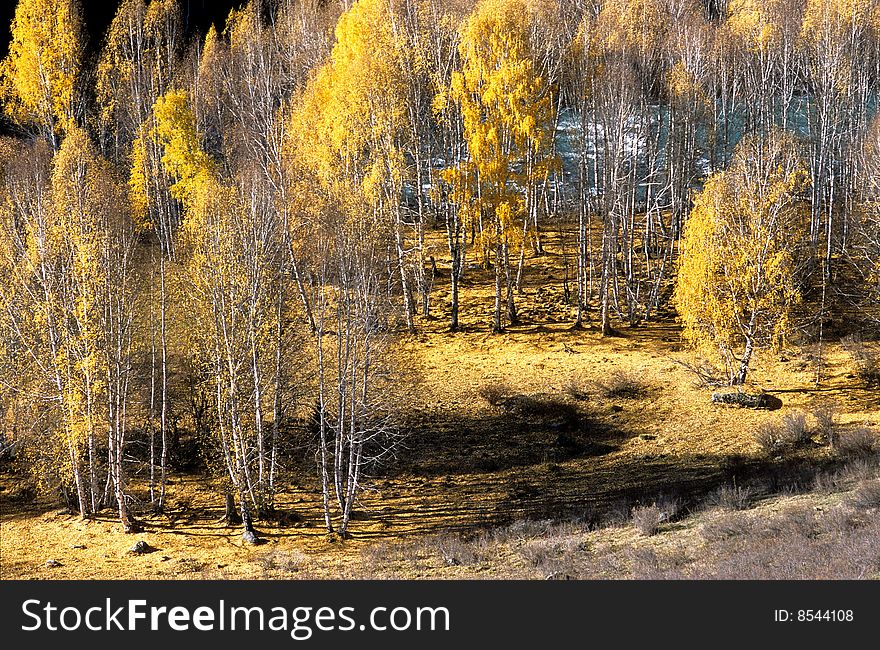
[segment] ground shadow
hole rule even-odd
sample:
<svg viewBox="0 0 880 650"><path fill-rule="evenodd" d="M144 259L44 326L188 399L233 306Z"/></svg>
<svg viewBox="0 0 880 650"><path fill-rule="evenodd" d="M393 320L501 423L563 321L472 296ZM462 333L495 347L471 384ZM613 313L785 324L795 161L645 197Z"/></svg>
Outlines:
<svg viewBox="0 0 880 650"><path fill-rule="evenodd" d="M393 462L383 469L382 474L389 478L412 474L428 477L504 471L535 464L601 456L617 450L622 443L636 434L615 427L593 415L586 409L554 397L515 394L499 398L498 402L478 415L430 414L405 424L407 434Z"/></svg>

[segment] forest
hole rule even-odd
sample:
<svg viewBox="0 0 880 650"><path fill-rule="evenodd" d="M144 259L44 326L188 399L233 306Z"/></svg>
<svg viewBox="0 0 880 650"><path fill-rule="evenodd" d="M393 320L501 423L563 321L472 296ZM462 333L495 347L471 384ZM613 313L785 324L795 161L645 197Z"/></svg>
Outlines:
<svg viewBox="0 0 880 650"><path fill-rule="evenodd" d="M204 32L188 29L178 0L121 0L103 33L91 34L79 0L17 0L0 74L0 459L37 496L88 520L111 515L125 533L138 533L174 508L174 481L197 475L247 544L261 544L260 523L277 520L281 496L293 482L312 485L323 535L345 541L363 522L361 505L400 458L439 453L416 438L407 409L427 403L423 383L433 363L422 344L458 346L465 336L488 347L484 368L465 370L465 353L449 347L435 358L448 382L463 380L505 418L525 413L563 431L556 440L573 446L575 407L509 393L502 377L491 381L506 336L551 330L571 363L592 346L653 340L659 330L683 352L677 368L724 399L747 405L764 394L754 367L784 354L808 357L800 386L818 390L834 383L836 353L847 354L848 384L864 389L859 405L870 415L880 381L876 336L880 327L880 1L858 0L248 0ZM598 380L610 399L641 391L633 377L608 370ZM790 441L766 429L754 439L772 457ZM578 388L560 389L577 401Z"/></svg>

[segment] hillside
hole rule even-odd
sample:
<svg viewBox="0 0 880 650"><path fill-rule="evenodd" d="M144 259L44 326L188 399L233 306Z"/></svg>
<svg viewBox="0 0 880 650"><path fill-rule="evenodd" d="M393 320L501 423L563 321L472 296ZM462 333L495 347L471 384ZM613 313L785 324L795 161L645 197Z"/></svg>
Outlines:
<svg viewBox="0 0 880 650"><path fill-rule="evenodd" d="M753 536L772 546L803 532L815 544L793 546L815 553L845 537L868 545L865 553L876 562L877 530L865 507L851 507L852 492L877 475L877 457L842 445L833 451L822 432L797 449L768 457L755 437L763 423L780 424L787 415L805 413L808 428L817 427L813 411L831 403L836 404L835 432L845 440L876 423L880 395L855 379L852 358L839 344L825 344L821 384L815 385L814 349L760 355L747 390L764 390L783 401L778 411L752 410L710 403L711 391L679 362L693 363L672 318L631 329L620 324L614 337L602 337L591 329L573 330L554 297L562 292L558 250L550 238L547 256L529 257L521 312L524 323L496 336L487 330L492 297L475 270L462 298L468 318L461 332L449 333L441 319L422 322L417 334L406 337L408 398L399 422L405 436L395 458L370 478L354 511L350 540L330 541L323 530L319 487L307 457L286 476L277 501L277 518L255 523L265 544L253 547L242 543L239 528L224 526L221 493L198 474L176 474L169 480L167 509L163 515L143 515L144 532L124 536L110 509L87 521L58 508L57 502L27 499L27 480L3 464L0 523L3 578L120 578L369 577L544 577L556 573L603 577L640 576L651 566L668 578L665 558L676 556L676 572L713 572L712 558L730 568ZM643 537L631 524L632 507L656 503L678 511L657 536ZM729 502L732 487L746 491L746 513L727 514L712 502ZM136 557L126 552L140 538L157 551ZM797 577L821 577L826 568L811 564ZM135 498L146 498L142 478L130 486ZM735 527L731 534L700 531L722 524ZM442 310L443 290L437 283L437 312ZM853 568L840 566L838 577L850 576ZM45 568L48 558L63 566Z"/></svg>

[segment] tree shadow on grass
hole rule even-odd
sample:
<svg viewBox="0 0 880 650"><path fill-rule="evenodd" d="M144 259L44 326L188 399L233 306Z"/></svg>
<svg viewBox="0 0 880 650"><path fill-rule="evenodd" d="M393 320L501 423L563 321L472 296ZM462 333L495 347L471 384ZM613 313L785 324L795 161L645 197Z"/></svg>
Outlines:
<svg viewBox="0 0 880 650"><path fill-rule="evenodd" d="M436 414L407 424L407 435L393 462L383 469L382 475L389 478L414 474L426 477L507 471L519 467L549 462L561 462L573 459L602 456L618 449L621 444L636 434L615 427L593 416L582 409L556 397L513 394L499 398L495 406L477 415Z"/></svg>

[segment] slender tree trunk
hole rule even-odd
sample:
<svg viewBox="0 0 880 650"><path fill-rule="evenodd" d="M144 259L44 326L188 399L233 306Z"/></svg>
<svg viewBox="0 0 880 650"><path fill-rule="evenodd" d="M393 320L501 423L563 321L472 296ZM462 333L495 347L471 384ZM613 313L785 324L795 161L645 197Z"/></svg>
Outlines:
<svg viewBox="0 0 880 650"><path fill-rule="evenodd" d="M224 519L227 526L239 525L241 522L240 516L236 508L234 496L232 492L227 491L224 498L225 504L225 510Z"/></svg>
<svg viewBox="0 0 880 650"><path fill-rule="evenodd" d="M746 341L746 345L740 364L740 366L733 383L735 385L743 385L746 379L752 354L754 349L754 342L752 338L748 338Z"/></svg>
<svg viewBox="0 0 880 650"><path fill-rule="evenodd" d="M168 444L167 417L168 403L168 373L166 317L167 313L166 272L165 254L160 257L160 334L161 368L160 435L161 446L160 461L160 474L159 497L156 507L156 512L162 512L165 506L167 478Z"/></svg>
<svg viewBox="0 0 880 650"><path fill-rule="evenodd" d="M518 318L515 304L514 291L514 282L512 276L509 255L509 246L506 241L503 245L503 254L504 270L506 285L506 301L507 319L509 324L517 324Z"/></svg>
<svg viewBox="0 0 880 650"><path fill-rule="evenodd" d="M330 481L328 469L329 460L326 415L325 390L326 373L325 369L323 347L323 324L317 328L318 385L319 393L318 406L319 454L319 469L321 477L322 493L322 504L325 522L326 532L331 535L334 531L330 508Z"/></svg>
<svg viewBox="0 0 880 650"><path fill-rule="evenodd" d="M499 241L495 246L496 253L495 256L495 299L493 325L493 332L498 333L502 332L501 305L502 297L502 264L503 260L502 245Z"/></svg>

